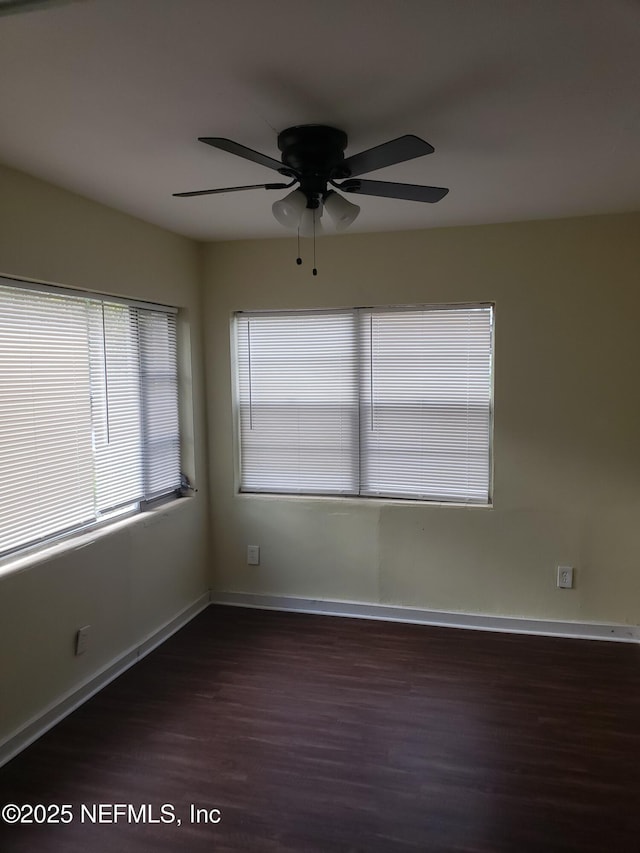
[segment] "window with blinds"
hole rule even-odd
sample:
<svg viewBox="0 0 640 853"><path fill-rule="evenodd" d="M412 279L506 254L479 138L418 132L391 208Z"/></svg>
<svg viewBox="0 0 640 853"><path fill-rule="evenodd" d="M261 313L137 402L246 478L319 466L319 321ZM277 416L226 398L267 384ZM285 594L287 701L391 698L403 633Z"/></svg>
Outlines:
<svg viewBox="0 0 640 853"><path fill-rule="evenodd" d="M180 486L180 440L179 436L175 309L123 301L0 279L0 482L0 556L84 528L124 511L139 509L142 503L177 491Z"/></svg>
<svg viewBox="0 0 640 853"><path fill-rule="evenodd" d="M436 307L428 306L315 311L237 313L235 320L238 413L240 442L240 491L247 492L348 495L483 504L491 501L492 371L493 309L489 304Z"/></svg>

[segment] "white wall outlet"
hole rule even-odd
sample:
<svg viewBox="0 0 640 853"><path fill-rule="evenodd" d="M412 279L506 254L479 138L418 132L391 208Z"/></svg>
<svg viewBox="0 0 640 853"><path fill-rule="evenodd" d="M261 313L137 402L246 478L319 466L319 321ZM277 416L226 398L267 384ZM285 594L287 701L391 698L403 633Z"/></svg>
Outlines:
<svg viewBox="0 0 640 853"><path fill-rule="evenodd" d="M259 546L255 545L247 545L247 564L249 565L256 566L260 565L260 550Z"/></svg>
<svg viewBox="0 0 640 853"><path fill-rule="evenodd" d="M557 588L566 588L568 589L573 588L573 579L574 571L573 567L567 566L557 566Z"/></svg>
<svg viewBox="0 0 640 853"><path fill-rule="evenodd" d="M76 656L83 654L86 650L88 645L89 636L91 625L87 625L82 627L77 631L76 638L75 652Z"/></svg>

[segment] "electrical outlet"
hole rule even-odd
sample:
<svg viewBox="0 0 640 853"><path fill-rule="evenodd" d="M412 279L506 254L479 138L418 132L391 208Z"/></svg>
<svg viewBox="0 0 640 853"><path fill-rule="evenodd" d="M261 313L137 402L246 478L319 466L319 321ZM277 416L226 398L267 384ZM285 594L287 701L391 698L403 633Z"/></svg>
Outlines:
<svg viewBox="0 0 640 853"><path fill-rule="evenodd" d="M573 567L565 566L557 566L557 587L559 588L568 589L573 588L573 577L574 571Z"/></svg>
<svg viewBox="0 0 640 853"><path fill-rule="evenodd" d="M87 625L82 627L77 631L76 638L75 652L76 656L83 654L86 650L88 645L89 636L91 625Z"/></svg>
<svg viewBox="0 0 640 853"><path fill-rule="evenodd" d="M255 545L247 545L247 564L249 565L256 566L260 565L260 550L259 546Z"/></svg>

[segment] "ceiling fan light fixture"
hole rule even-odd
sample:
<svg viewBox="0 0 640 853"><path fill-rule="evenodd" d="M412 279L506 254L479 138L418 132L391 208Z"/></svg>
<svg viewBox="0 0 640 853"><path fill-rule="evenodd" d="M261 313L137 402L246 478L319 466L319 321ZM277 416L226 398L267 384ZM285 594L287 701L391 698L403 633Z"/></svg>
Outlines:
<svg viewBox="0 0 640 853"><path fill-rule="evenodd" d="M280 224L287 228L293 229L297 229L304 214L307 204L307 200L304 194L300 189L296 189L283 198L275 202L272 206L272 211L275 218Z"/></svg>
<svg viewBox="0 0 640 853"><path fill-rule="evenodd" d="M360 207L350 202L337 192L330 190L326 196L324 202L327 212L332 220L337 231L345 231L355 220L360 212Z"/></svg>

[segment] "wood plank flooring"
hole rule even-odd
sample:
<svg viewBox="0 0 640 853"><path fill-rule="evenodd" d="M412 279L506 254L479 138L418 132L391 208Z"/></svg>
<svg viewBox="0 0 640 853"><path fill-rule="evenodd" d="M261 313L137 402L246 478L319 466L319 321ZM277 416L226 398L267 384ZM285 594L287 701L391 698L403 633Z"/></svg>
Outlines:
<svg viewBox="0 0 640 853"><path fill-rule="evenodd" d="M71 804L74 819L70 824L0 826L0 852L5 853L161 853L168 851L232 853L503 853L637 853L640 849L640 647L635 645L522 636L212 606L0 771L0 804ZM130 823L112 805L131 804L139 817L145 805L147 822ZM220 823L191 822L190 804L207 812ZM172 804L176 821L160 824L162 804ZM91 823L92 807L102 803L104 823Z"/></svg>

